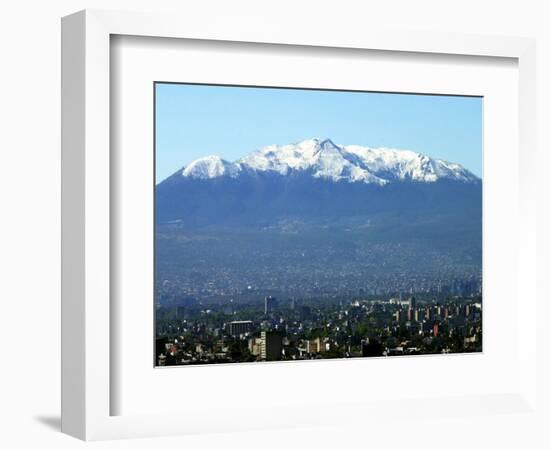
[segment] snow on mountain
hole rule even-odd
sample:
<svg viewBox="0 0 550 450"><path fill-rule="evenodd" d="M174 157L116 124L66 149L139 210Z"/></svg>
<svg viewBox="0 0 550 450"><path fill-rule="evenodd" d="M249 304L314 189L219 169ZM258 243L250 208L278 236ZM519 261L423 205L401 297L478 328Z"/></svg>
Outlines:
<svg viewBox="0 0 550 450"><path fill-rule="evenodd" d="M273 145L252 153L237 162L255 171L274 171L284 175L288 174L291 170L300 171L308 171L313 177L330 179L334 181L346 180L351 182L362 181L368 183L385 184L387 181L372 174L369 168L365 166L362 167L347 159L342 147L336 145L330 140L311 139L299 143L280 146Z"/></svg>
<svg viewBox="0 0 550 450"><path fill-rule="evenodd" d="M200 179L208 179L223 176L228 176L232 178L236 178L241 170L241 165L229 162L217 156L207 156L196 160L183 169L182 174L185 177Z"/></svg>
<svg viewBox="0 0 550 450"><path fill-rule="evenodd" d="M458 164L432 158L414 151L383 148L372 148L355 145L336 145L329 139L321 140L316 138L286 145L271 145L252 153L233 163L224 160L216 156L210 156L194 161L184 169L182 175L186 177L206 179L224 176L235 178L245 171L260 172L272 172L284 175L294 172L302 172L311 176L336 181L359 182L382 185L398 181L434 182L440 179L447 179L465 182L478 182L479 178Z"/></svg>
<svg viewBox="0 0 550 450"><path fill-rule="evenodd" d="M376 149L354 145L343 146L343 151L351 158L356 158L356 164L368 167L374 174L390 181L406 180L422 182L434 182L440 179L449 179L466 182L476 182L480 180L473 174L458 164L432 158L422 154L407 150L380 148Z"/></svg>

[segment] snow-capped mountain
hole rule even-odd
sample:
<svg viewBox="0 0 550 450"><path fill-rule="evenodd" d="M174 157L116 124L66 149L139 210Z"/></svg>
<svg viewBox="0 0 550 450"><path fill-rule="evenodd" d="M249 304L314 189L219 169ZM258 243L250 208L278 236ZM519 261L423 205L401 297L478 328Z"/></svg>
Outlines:
<svg viewBox="0 0 550 450"><path fill-rule="evenodd" d="M422 286L430 277L449 278L480 273L482 249L482 183L477 177L459 165L436 159L411 151L335 144L330 140L311 139L296 144L267 146L231 163L216 156L200 158L155 186L155 272L158 279L176 279L186 283L221 283L218 292L253 294L244 289L258 277L272 290L280 278L291 289L307 289L316 296L326 292L333 296L337 289L348 292L349 286L380 286L384 289L410 279Z"/></svg>
<svg viewBox="0 0 550 450"><path fill-rule="evenodd" d="M295 144L265 147L231 163L215 155L198 159L155 186L155 213L157 265L159 279L172 276L184 280L211 280L198 275L202 268L217 268L222 284L239 272L243 280L253 274L262 273L269 281L280 275L297 274L290 286L314 286L315 291L332 283L341 287L350 283L368 284L371 278L380 284L381 274L391 277L392 283L406 275L423 281L428 273L436 273L438 277L456 273L479 273L481 265L482 209L482 183L477 177L459 165L435 159L412 151L388 149L376 149L354 145L336 145L330 140L311 139ZM353 274L351 281L341 278L346 270ZM230 292L235 286L228 284L223 289Z"/></svg>
<svg viewBox="0 0 550 450"><path fill-rule="evenodd" d="M182 170L182 176L198 179L209 179L223 176L236 177L242 169L240 165L229 162L217 156L208 156L195 160Z"/></svg>
<svg viewBox="0 0 550 450"><path fill-rule="evenodd" d="M281 145L271 145L256 151L234 162L228 162L216 156L210 156L196 160L183 169L180 174L185 177L195 179L209 179L221 177L237 178L243 174L258 173L272 173L282 175L301 173L315 178L336 181L357 182L382 186L392 182L407 181L431 183L442 179L469 183L478 183L480 179L460 165L427 156L414 151L384 148L372 148L356 145L338 145L329 139L314 138L293 144Z"/></svg>
<svg viewBox="0 0 550 450"><path fill-rule="evenodd" d="M244 227L263 227L269 224L299 221L314 224L345 224L354 227L358 223L379 223L407 226L420 222L419 228L435 233L452 223L458 226L479 226L482 194L482 181L460 165L432 158L413 151L334 144L331 140L312 139L294 144L269 146L251 153L235 162L229 162L215 155L198 159L158 184L155 191L156 219L158 223L183 223L187 227L200 229L217 226L232 230Z"/></svg>

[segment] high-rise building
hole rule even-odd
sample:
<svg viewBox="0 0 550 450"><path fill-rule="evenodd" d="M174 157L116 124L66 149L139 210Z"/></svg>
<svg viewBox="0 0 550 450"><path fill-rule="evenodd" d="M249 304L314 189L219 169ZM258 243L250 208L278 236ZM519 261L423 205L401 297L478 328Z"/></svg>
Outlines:
<svg viewBox="0 0 550 450"><path fill-rule="evenodd" d="M401 314L402 314L400 310L397 310L394 314L394 318L396 322L400 322L401 320Z"/></svg>
<svg viewBox="0 0 550 450"><path fill-rule="evenodd" d="M237 336L244 335L252 331L253 327L253 322L248 320L249 321L233 321L228 323L227 328L228 334L232 336Z"/></svg>
<svg viewBox="0 0 550 450"><path fill-rule="evenodd" d="M282 337L279 332L269 331L261 331L261 359L267 361L276 361L281 359L282 349Z"/></svg>
<svg viewBox="0 0 550 450"><path fill-rule="evenodd" d="M418 320L416 316L416 311L417 313L416 306L416 301L415 297L411 296L408 301L407 320L407 321L412 322L416 320Z"/></svg>
<svg viewBox="0 0 550 450"><path fill-rule="evenodd" d="M432 312L430 307L426 307L425 312L425 318L426 320L430 320L433 316Z"/></svg>
<svg viewBox="0 0 550 450"><path fill-rule="evenodd" d="M265 298L265 314L268 314L272 312L277 308L278 304L278 303L275 297L269 296Z"/></svg>

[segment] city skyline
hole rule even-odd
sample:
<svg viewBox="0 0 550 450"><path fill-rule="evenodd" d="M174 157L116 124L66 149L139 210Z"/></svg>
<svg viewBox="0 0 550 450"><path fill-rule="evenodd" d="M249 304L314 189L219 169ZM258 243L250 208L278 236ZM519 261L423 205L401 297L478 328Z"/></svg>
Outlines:
<svg viewBox="0 0 550 450"><path fill-rule="evenodd" d="M157 328L155 366L274 361L299 361L338 358L377 357L475 352L482 352L482 307L480 294L469 297L456 297L437 300L417 300L414 296L402 297L380 297L376 300L344 300L314 303L292 298L281 302L272 297L265 297L265 309L260 305L242 305L230 303L209 306L205 315L204 304L189 303L184 306L156 306ZM267 306L270 301L276 302L268 310Z"/></svg>

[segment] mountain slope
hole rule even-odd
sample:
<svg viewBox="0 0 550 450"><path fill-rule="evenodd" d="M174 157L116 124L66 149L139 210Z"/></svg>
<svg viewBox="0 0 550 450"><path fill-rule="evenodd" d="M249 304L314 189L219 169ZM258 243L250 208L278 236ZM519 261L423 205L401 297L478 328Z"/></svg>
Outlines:
<svg viewBox="0 0 550 450"><path fill-rule="evenodd" d="M481 182L477 177L459 165L431 158L415 152L389 149L375 149L357 146L339 146L328 140L313 139L296 144L266 147L232 163L215 156L200 158L156 186L156 212L157 224L177 221L189 227L242 226L258 227L270 223L290 220L340 222L362 218L373 221L381 219L412 222L440 216L455 217L454 221L462 221L471 215L479 223L481 207Z"/></svg>
<svg viewBox="0 0 550 450"><path fill-rule="evenodd" d="M156 186L155 270L157 282L162 284L166 280L176 296L183 292L197 297L262 299L266 295L309 297L335 296L335 292L393 292L432 289L475 280L476 287L481 269L482 229L482 182L461 166L408 151L336 145L329 140L313 139L296 144L266 147L235 162L229 162L214 156L199 159Z"/></svg>

